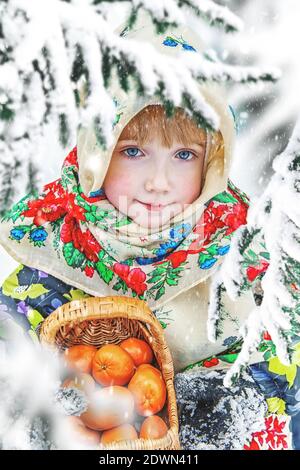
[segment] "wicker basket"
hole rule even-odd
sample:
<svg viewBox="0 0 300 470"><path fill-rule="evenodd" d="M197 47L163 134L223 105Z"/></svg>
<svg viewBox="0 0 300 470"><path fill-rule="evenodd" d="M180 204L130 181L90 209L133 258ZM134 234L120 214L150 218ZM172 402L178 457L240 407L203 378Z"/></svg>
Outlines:
<svg viewBox="0 0 300 470"><path fill-rule="evenodd" d="M178 418L174 384L174 370L171 355L165 340L163 330L160 324L144 301L124 296L111 296L107 297L93 297L72 301L60 307L49 315L42 324L40 332L40 340L43 345L63 350L70 346L77 344L93 345L98 348L107 343L119 344L123 340L133 336L145 340L151 345L157 364L161 371L166 384L167 392L167 408L168 432L163 438L153 439L125 440L107 445L100 444L100 449L115 450L121 449L146 450L164 449L163 450L180 449L178 433Z"/></svg>

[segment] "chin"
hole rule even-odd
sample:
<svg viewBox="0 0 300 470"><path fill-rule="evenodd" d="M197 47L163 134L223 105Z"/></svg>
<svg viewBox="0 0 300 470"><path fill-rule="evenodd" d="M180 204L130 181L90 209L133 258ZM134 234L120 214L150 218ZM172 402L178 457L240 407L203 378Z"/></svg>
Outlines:
<svg viewBox="0 0 300 470"><path fill-rule="evenodd" d="M167 220L149 220L137 217L134 220L135 223L144 228L155 229L159 228L161 226L167 222Z"/></svg>
<svg viewBox="0 0 300 470"><path fill-rule="evenodd" d="M130 214L130 210L128 216L133 219L135 223L144 228L155 229L165 224L171 219L170 214L157 213L151 214L147 211L141 211L138 213Z"/></svg>

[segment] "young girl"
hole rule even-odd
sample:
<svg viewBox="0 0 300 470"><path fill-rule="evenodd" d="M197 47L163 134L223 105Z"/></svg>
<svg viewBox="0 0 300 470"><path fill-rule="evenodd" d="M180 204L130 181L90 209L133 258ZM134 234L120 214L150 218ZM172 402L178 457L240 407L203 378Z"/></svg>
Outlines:
<svg viewBox="0 0 300 470"><path fill-rule="evenodd" d="M230 240L235 230L246 222L248 199L228 178L229 166L233 151L234 121L230 108L215 87L202 85L199 89L220 118L220 130L212 133L200 128L180 107L171 119L167 118L163 107L157 97L147 98L135 97L133 89L126 94L120 87L115 77L110 87L116 106L116 117L113 128L114 144L104 152L98 145L93 128L81 128L78 134L77 147L70 152L63 163L61 178L44 186L42 194L32 193L27 195L7 212L0 227L0 242L10 255L21 264L5 281L0 291L0 307L7 322L13 321L20 325L34 340L38 339L39 328L43 319L61 305L72 300L92 296L127 295L145 300L162 324L172 355L176 372L194 368L200 371L206 368L223 369L229 366L236 356L240 342L239 328L255 304L253 295L248 293L235 302L224 296L227 315L224 321L222 334L216 343L208 342L206 328L209 286L217 268L223 261L230 247ZM149 41L164 54L175 56L181 52L194 55L201 50L197 38L187 28L156 36L151 23L142 14L136 28L125 35L123 25L117 32L140 41ZM252 357L252 362L264 361L261 352Z"/></svg>

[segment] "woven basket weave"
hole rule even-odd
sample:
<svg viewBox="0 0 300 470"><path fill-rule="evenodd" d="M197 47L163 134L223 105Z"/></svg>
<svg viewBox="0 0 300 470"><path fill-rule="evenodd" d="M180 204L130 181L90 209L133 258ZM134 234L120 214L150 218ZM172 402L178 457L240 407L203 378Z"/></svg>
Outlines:
<svg viewBox="0 0 300 470"><path fill-rule="evenodd" d="M119 344L123 340L133 336L147 341L153 350L156 361L165 381L167 390L167 408L168 432L163 438L153 439L125 440L107 445L100 444L99 449L116 450L120 449L145 450L153 450L158 449L173 450L180 449L178 433L178 418L174 382L174 369L170 351L166 343L162 327L145 302L141 300L123 296L111 296L107 297L93 297L72 301L63 305L50 314L41 325L40 338L41 344L61 350L76 344L94 345L98 348L107 343Z"/></svg>

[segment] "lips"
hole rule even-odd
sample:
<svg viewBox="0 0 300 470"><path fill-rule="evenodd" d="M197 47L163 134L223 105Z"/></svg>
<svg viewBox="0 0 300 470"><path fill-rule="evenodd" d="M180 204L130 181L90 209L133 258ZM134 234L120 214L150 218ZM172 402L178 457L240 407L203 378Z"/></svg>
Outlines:
<svg viewBox="0 0 300 470"><path fill-rule="evenodd" d="M164 205L159 204L157 205L144 203L140 201L137 201L144 205L147 209L147 210L152 211L160 211L166 206Z"/></svg>

